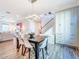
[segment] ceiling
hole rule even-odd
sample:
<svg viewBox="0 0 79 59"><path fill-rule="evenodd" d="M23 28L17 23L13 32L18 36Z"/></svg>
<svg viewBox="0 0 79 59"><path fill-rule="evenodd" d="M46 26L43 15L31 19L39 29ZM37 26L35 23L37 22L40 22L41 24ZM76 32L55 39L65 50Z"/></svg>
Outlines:
<svg viewBox="0 0 79 59"><path fill-rule="evenodd" d="M34 14L39 14L50 11L57 11L64 8L65 6L65 8L68 7L74 6L78 4L79 4L79 0L38 0L34 3L32 4L27 0L0 0L0 14L2 12L6 13L6 12L10 13L14 15L26 16Z"/></svg>

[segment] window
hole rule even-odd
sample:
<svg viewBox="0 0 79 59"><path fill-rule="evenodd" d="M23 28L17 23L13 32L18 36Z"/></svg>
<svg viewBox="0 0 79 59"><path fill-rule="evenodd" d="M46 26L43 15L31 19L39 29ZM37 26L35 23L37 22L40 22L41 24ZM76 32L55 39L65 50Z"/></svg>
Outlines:
<svg viewBox="0 0 79 59"><path fill-rule="evenodd" d="M2 32L8 32L9 30L9 25L5 24L3 24L2 27Z"/></svg>
<svg viewBox="0 0 79 59"><path fill-rule="evenodd" d="M0 27L0 32L8 32L9 30L9 25L7 24L1 24Z"/></svg>
<svg viewBox="0 0 79 59"><path fill-rule="evenodd" d="M15 30L16 26L13 24L8 23L10 24L7 23L0 23L0 32L13 32Z"/></svg>

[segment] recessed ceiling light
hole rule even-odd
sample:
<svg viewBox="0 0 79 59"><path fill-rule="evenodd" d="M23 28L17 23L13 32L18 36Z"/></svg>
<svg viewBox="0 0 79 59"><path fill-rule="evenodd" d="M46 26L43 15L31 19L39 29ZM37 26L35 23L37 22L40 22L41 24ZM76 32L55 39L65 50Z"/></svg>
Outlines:
<svg viewBox="0 0 79 59"><path fill-rule="evenodd" d="M8 14L10 14L10 12L8 11L5 12Z"/></svg>
<svg viewBox="0 0 79 59"><path fill-rule="evenodd" d="M50 12L48 12L48 14L53 14Z"/></svg>

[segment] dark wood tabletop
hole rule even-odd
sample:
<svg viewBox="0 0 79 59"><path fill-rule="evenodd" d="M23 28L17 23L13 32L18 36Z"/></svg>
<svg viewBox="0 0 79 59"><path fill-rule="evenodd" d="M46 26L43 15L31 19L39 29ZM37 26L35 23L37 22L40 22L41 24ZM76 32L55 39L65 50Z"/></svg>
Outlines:
<svg viewBox="0 0 79 59"><path fill-rule="evenodd" d="M31 41L39 43L43 41L44 39L43 38L45 37L41 36L36 36L35 38L31 39L28 40Z"/></svg>
<svg viewBox="0 0 79 59"><path fill-rule="evenodd" d="M38 46L39 48L39 43L41 43L44 39L41 37L37 37L33 39L29 39L29 40L30 43L34 43L35 45L35 59L38 59L39 57L39 51Z"/></svg>

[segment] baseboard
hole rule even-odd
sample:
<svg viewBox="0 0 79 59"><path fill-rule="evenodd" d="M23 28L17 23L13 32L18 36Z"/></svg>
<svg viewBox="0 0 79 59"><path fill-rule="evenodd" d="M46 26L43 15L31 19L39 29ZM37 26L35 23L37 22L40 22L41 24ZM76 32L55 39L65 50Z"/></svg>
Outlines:
<svg viewBox="0 0 79 59"><path fill-rule="evenodd" d="M6 42L9 41L13 41L13 39L9 39L11 40L0 41L0 43Z"/></svg>

